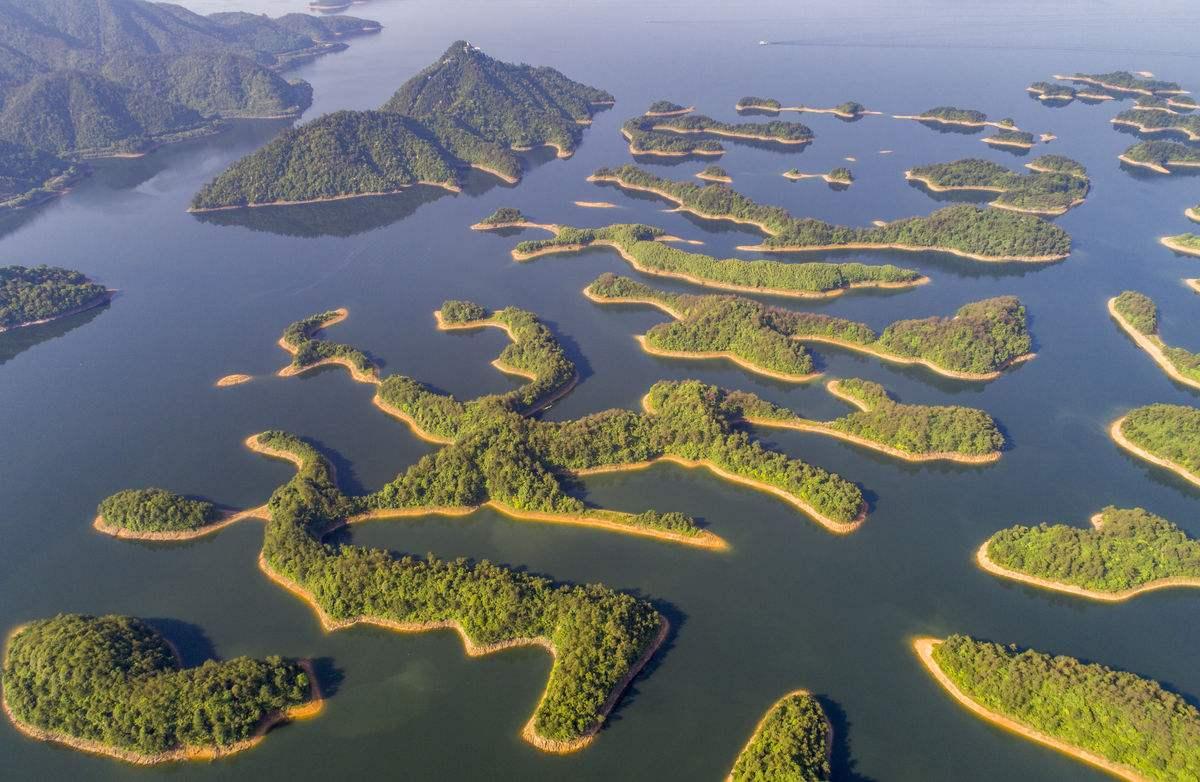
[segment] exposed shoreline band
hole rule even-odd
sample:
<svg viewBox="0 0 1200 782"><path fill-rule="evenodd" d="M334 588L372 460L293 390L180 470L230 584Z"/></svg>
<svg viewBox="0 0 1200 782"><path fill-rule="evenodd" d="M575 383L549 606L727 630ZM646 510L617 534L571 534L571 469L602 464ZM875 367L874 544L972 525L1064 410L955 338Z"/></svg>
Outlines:
<svg viewBox="0 0 1200 782"><path fill-rule="evenodd" d="M1110 436L1120 447L1146 461L1163 468L1170 470L1194 485L1200 486L1200 476L1189 471L1182 466L1162 457L1156 455L1131 442L1123 433L1121 428L1127 416L1122 416L1112 423L1109 429Z"/></svg>
<svg viewBox="0 0 1200 782"><path fill-rule="evenodd" d="M1193 379L1185 376L1174 366L1163 351L1164 344L1158 335L1145 335L1133 327L1116 308L1115 303L1117 299L1113 296L1107 303L1108 312L1127 335L1144 351L1149 354L1152 358L1169 377L1179 383L1193 388L1200 389L1200 380Z"/></svg>

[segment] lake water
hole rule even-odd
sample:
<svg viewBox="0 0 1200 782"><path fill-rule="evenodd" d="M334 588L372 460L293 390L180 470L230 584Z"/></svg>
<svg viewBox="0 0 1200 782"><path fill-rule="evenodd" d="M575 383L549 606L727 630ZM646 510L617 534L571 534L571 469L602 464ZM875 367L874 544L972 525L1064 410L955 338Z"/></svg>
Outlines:
<svg viewBox="0 0 1200 782"><path fill-rule="evenodd" d="M255 210L200 219L183 211L200 185L283 127L256 123L132 160L106 161L70 196L0 223L0 262L72 266L121 291L109 308L0 338L0 628L67 610L149 617L188 657L278 654L319 658L331 699L319 718L274 731L258 749L222 762L143 770L23 739L6 722L0 729L4 778L228 780L362 778L580 780L722 779L762 712L788 689L817 692L835 724L837 780L1093 780L1102 774L982 723L947 698L914 658L910 638L959 632L1106 663L1200 697L1200 592L1163 592L1104 606L1004 583L975 568L973 551L995 530L1024 521L1083 523L1105 504L1148 507L1200 537L1196 488L1120 452L1105 427L1128 408L1154 402L1197 404L1197 394L1175 384L1110 321L1104 301L1131 287L1158 301L1165 341L1199 350L1200 301L1180 280L1200 273L1200 260L1175 257L1156 238L1190 229L1181 211L1200 200L1196 177L1143 175L1120 169L1116 156L1135 139L1107 123L1125 104L1046 108L1023 89L1059 71L1150 70L1160 77L1200 86L1191 3L890 3L690 2L517 3L374 0L351 11L384 22L386 30L293 72L315 85L313 115L338 108L373 108L455 39L466 38L500 59L550 65L618 96L569 161L531 154L526 179L514 188L479 175L462 195L430 191L314 207ZM734 547L723 555L594 531L508 520L491 513L364 525L346 539L399 552L486 558L569 582L600 582L650 598L672 620L673 634L591 747L566 757L545 756L518 738L549 672L549 657L531 648L470 660L452 632L407 636L362 627L325 635L307 607L269 582L255 566L263 529L253 520L188 545L147 545L108 539L89 528L97 502L120 488L159 486L239 507L261 503L292 471L241 447L247 434L278 427L313 439L333 454L347 491L374 490L431 448L370 405L372 391L337 368L287 380L272 375L287 359L274 342L288 322L320 310L347 306L351 316L330 335L370 351L387 373L403 373L466 398L514 385L488 365L505 343L503 333L440 334L430 313L449 297L528 308L547 320L582 369L583 383L548 413L557 420L636 402L655 380L691 378L752 391L815 418L847 410L820 386L771 383L726 363L666 361L640 353L632 337L664 318L650 309L597 307L578 292L601 272L632 270L608 250L515 264L508 253L519 238L466 230L498 206L515 205L537 220L580 225L650 222L724 257L756 233L664 212L668 203L586 183L593 168L630 161L617 128L656 98L671 99L725 120L744 93L827 107L851 98L886 113L913 113L943 103L979 109L1060 139L1034 151L1066 154L1086 164L1094 181L1088 202L1057 221L1075 237L1071 258L1050 266L989 265L932 254L841 253L837 256L920 268L933 283L901 294L855 293L809 307L882 326L899 318L951 313L967 301L1015 293L1030 311L1038 358L987 384L962 383L816 345L826 375L876 379L905 401L980 406L1000 421L1013 446L998 464L982 468L907 465L817 435L762 431L763 441L861 484L871 503L870 520L851 537L834 537L780 501L675 466L587 480L588 501L623 510L677 510L696 515ZM909 166L976 155L1016 167L1030 158L982 145L981 134L946 133L880 116L848 124L827 115L784 115L812 126L817 142L797 153L725 143L736 189L799 213L855 225L933 211L940 203L902 179ZM828 171L852 156L856 184L839 193L817 180L787 182L783 170ZM304 9L297 0L237 3L275 14ZM653 167L657 173L689 179L706 160ZM256 375L246 386L216 389L212 382L232 371ZM573 200L612 200L617 210L579 209ZM196 10L231 10L233 3L194 2Z"/></svg>

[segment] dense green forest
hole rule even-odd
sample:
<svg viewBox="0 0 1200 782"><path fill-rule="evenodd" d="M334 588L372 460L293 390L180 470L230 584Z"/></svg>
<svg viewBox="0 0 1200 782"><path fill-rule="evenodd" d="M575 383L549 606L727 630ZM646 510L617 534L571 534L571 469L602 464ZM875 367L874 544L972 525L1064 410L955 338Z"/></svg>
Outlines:
<svg viewBox="0 0 1200 782"><path fill-rule="evenodd" d="M523 241L514 248L518 257L557 250L567 251L596 244L608 244L616 247L640 269L650 273L682 277L700 283L746 290L768 290L798 293L826 293L854 287L868 287L874 285L897 286L916 283L923 278L918 272L889 265L870 265L859 263L806 262L798 263L734 258L718 259L707 255L685 251L657 239L663 235L661 229L639 224L614 224L603 228L587 229L563 227L553 239Z"/></svg>
<svg viewBox="0 0 1200 782"><path fill-rule="evenodd" d="M756 109L772 111L779 111L783 105L778 100L774 99L755 96L745 96L738 100L735 108L738 110L751 109Z"/></svg>
<svg viewBox="0 0 1200 782"><path fill-rule="evenodd" d="M1032 133L1007 129L999 129L991 135L984 138L983 141L990 144L1013 146L1029 147L1033 146L1035 142L1035 138Z"/></svg>
<svg viewBox="0 0 1200 782"><path fill-rule="evenodd" d="M1200 140L1200 116L1194 115L1179 114L1142 108L1136 108L1120 112L1112 119L1113 123L1130 125L1146 131L1172 131L1184 135L1190 140L1195 141Z"/></svg>
<svg viewBox="0 0 1200 782"><path fill-rule="evenodd" d="M937 644L932 652L935 662L957 687L982 706L1070 744L1132 768L1147 779L1180 782L1200 778L1200 712L1184 698L1162 687L1158 682L1066 656L1055 656L955 635Z"/></svg>
<svg viewBox="0 0 1200 782"><path fill-rule="evenodd" d="M1143 586L1162 579L1179 578L1200 578L1200 541L1191 538L1176 525L1141 508L1121 509L1109 506L1099 513L1099 527L1081 528L1064 524L1028 526L1019 525L997 532L987 541L986 552L991 561L1005 568L1038 578L1100 592L1118 592Z"/></svg>
<svg viewBox="0 0 1200 782"><path fill-rule="evenodd" d="M650 115L659 114L667 114L687 111L689 108L667 100L656 100L649 105L646 114Z"/></svg>
<svg viewBox="0 0 1200 782"><path fill-rule="evenodd" d="M792 311L736 296L694 296L655 289L629 279L608 274L599 278L587 290L597 299L633 299L661 303L682 317L654 327L645 335L649 346L680 352L730 352L758 367L799 376L813 372L812 358L796 341L829 339L889 356L920 359L946 370L984 376L1001 369L1010 362L1029 353L1032 344L1024 308L1014 297L998 297L964 305L953 316L897 321L878 334L867 325L822 313Z"/></svg>
<svg viewBox="0 0 1200 782"><path fill-rule="evenodd" d="M853 172L848 167L837 167L829 171L828 178L835 183L851 184L854 180Z"/></svg>
<svg viewBox="0 0 1200 782"><path fill-rule="evenodd" d="M992 205L1049 214L1061 214L1082 201L1089 191L1090 181L1082 165L1068 158L1046 155L1028 163L1029 173L1017 173L999 164L983 159L973 158L915 167L908 172L911 178L923 181L933 188L1001 190Z"/></svg>
<svg viewBox="0 0 1200 782"><path fill-rule="evenodd" d="M824 782L830 778L831 770L829 761L831 728L825 714L818 701L810 693L799 691L790 694L774 704L757 727L755 732L736 760L729 776L730 782Z"/></svg>
<svg viewBox="0 0 1200 782"><path fill-rule="evenodd" d="M42 266L28 267L14 265L0 267L0 331L61 316L106 301L109 295L105 287L89 281L81 272L55 267Z"/></svg>
<svg viewBox="0 0 1200 782"><path fill-rule="evenodd" d="M922 119L938 120L957 123L981 124L988 121L987 115L980 111L949 106L938 106L922 112L917 116Z"/></svg>
<svg viewBox="0 0 1200 782"><path fill-rule="evenodd" d="M1200 355L1183 348L1167 346L1158 334L1157 305L1148 297L1136 291L1125 291L1113 300L1113 305L1116 310L1132 327L1155 343L1170 363L1185 377L1200 382ZM1200 237L1197 237L1198 245L1200 247Z"/></svg>
<svg viewBox="0 0 1200 782"><path fill-rule="evenodd" d="M701 185L662 178L633 164L613 169L601 167L592 176L593 181L611 182L621 186L652 191L678 203L685 209L706 217L755 223L769 234L760 247L776 250L866 245L870 246L955 251L987 259L1006 258L1061 258L1070 253L1070 236L1062 229L1035 216L965 205L948 206L924 217L904 218L892 221L882 227L862 227L839 226L814 218L796 218L781 207L762 205L727 186L719 184Z"/></svg>
<svg viewBox="0 0 1200 782"><path fill-rule="evenodd" d="M1031 84L1027 89L1027 91L1034 93L1040 98L1044 100L1069 101L1074 100L1077 94L1076 90L1070 86L1043 81L1039 81Z"/></svg>
<svg viewBox="0 0 1200 782"><path fill-rule="evenodd" d="M1159 403L1136 408L1125 415L1121 431L1128 440L1147 451L1180 466L1191 474L1200 477L1200 409L1190 406Z"/></svg>
<svg viewBox="0 0 1200 782"><path fill-rule="evenodd" d="M499 207L490 215L479 221L478 225L489 226L528 222L528 218L523 213L520 209L509 207Z"/></svg>
<svg viewBox="0 0 1200 782"><path fill-rule="evenodd" d="M635 155L661 155L674 156L697 155L718 155L724 152L724 146L716 139L698 135L682 135L654 129L662 117L641 116L630 119L621 126L621 133L629 142L630 152Z"/></svg>
<svg viewBox="0 0 1200 782"><path fill-rule="evenodd" d="M674 133L695 133L716 135L736 139L771 140L790 143L811 141L814 137L811 128L800 123L777 120L762 123L752 122L730 123L719 121L704 115L690 114L682 116L659 118L653 123L653 130Z"/></svg>
<svg viewBox="0 0 1200 782"><path fill-rule="evenodd" d="M24 145L0 140L0 209L19 207L36 201L62 189L68 183L82 174L84 170L53 154Z"/></svg>
<svg viewBox="0 0 1200 782"><path fill-rule="evenodd" d="M272 656L260 661L245 656L222 662L210 660L195 668L181 669L169 644L160 633L142 621L131 617L61 614L25 625L10 641L3 668L4 699L14 716L23 723L67 738L98 742L108 747L149 755L184 749L221 749L252 737L267 718L310 700L309 676L298 664Z"/></svg>
<svg viewBox="0 0 1200 782"><path fill-rule="evenodd" d="M220 514L212 503L203 500L191 499L157 488L122 490L105 499L98 507L98 512L108 526L134 531L173 532L195 531L217 519Z"/></svg>
<svg viewBox="0 0 1200 782"><path fill-rule="evenodd" d="M1113 72L1088 74L1084 73L1077 73L1072 76L1064 77L1066 80L1103 83L1101 84L1130 91L1165 92L1169 93L1181 91L1181 87L1178 83L1136 76L1128 71L1115 71Z"/></svg>
<svg viewBox="0 0 1200 782"><path fill-rule="evenodd" d="M36 4L0 2L0 139L65 156L91 156L141 152L159 142L171 141L214 130L221 118L293 116L311 105L311 88L306 82L285 80L277 71L291 63L346 47L332 41L347 35L381 29L379 23L350 17L317 17L293 14L276 19L245 13L194 14L182 8L137 0L42 0Z"/></svg>
<svg viewBox="0 0 1200 782"><path fill-rule="evenodd" d="M719 180L728 180L731 178L727 170L717 165L708 165L697 174L698 177L703 178Z"/></svg>
<svg viewBox="0 0 1200 782"><path fill-rule="evenodd" d="M1184 143L1171 141L1145 141L1132 145L1123 152L1121 156L1137 162L1154 164L1167 169L1173 165L1200 165L1200 150Z"/></svg>
<svg viewBox="0 0 1200 782"><path fill-rule="evenodd" d="M327 324L344 316L344 311L332 310L310 316L290 324L285 330L281 339L293 352L292 368L302 369L330 359L337 359L347 361L356 369L365 373L374 373L374 367L370 359L360 350L352 346L327 340L315 339L315 334Z"/></svg>

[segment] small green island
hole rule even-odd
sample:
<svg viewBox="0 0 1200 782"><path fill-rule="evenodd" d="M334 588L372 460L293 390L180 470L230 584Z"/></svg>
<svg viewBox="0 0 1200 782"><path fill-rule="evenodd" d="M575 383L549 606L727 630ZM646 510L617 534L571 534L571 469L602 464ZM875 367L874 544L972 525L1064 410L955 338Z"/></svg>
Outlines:
<svg viewBox="0 0 1200 782"><path fill-rule="evenodd" d="M653 327L643 338L643 346L657 353L682 357L732 357L743 366L758 373L793 382L806 381L816 376L811 356L799 342L821 342L902 364L918 364L946 377L980 382L998 378L1004 369L1034 357L1024 308L1015 297L998 297L964 305L952 316L897 321L878 333L865 324L820 313L792 311L736 296L720 295L695 296L656 289L624 277L606 273L584 290L593 301L643 304L659 308L676 320Z"/></svg>
<svg viewBox="0 0 1200 782"><path fill-rule="evenodd" d="M1152 299L1136 291L1126 291L1108 302L1109 312L1117 323L1135 342L1142 349L1150 355L1171 378L1185 385L1200 389L1200 355L1179 347L1172 347L1165 344L1159 335L1157 306Z"/></svg>
<svg viewBox="0 0 1200 782"><path fill-rule="evenodd" d="M933 192L960 191L986 191L1000 194L989 204L997 208L1034 214L1059 215L1084 202L1090 188L1090 180L1084 165L1060 155L1044 155L1024 165L1032 173L1021 174L988 160L973 158L915 167L905 172L906 178L920 183Z"/></svg>
<svg viewBox="0 0 1200 782"><path fill-rule="evenodd" d="M959 108L952 106L938 106L916 115L893 115L899 119L910 119L929 124L940 124L979 128L990 126L1003 130L1018 130L1013 119L1006 118L996 121L989 120L986 114L976 110Z"/></svg>
<svg viewBox="0 0 1200 782"><path fill-rule="evenodd" d="M1121 112L1111 119L1111 123L1118 126L1131 127L1143 134L1162 133L1172 133L1182 135L1189 141L1200 141L1200 115L1181 115L1168 111L1140 107Z"/></svg>
<svg viewBox="0 0 1200 782"><path fill-rule="evenodd" d="M1149 169L1162 174L1172 174L1172 168L1200 168L1200 150L1185 143L1172 141L1142 141L1128 148L1119 156L1119 160L1124 163Z"/></svg>
<svg viewBox="0 0 1200 782"><path fill-rule="evenodd" d="M1062 229L1035 216L962 204L946 207L924 217L901 218L883 226L863 227L839 226L814 218L796 218L781 207L763 205L722 184L701 185L662 178L633 164L616 168L600 168L591 175L590 181L617 185L621 188L652 193L677 204L679 209L706 219L726 220L752 225L768 235L761 244L738 249L767 252L787 252L856 249L944 252L974 260L998 262L1054 262L1068 257L1071 246L1070 236Z"/></svg>
<svg viewBox="0 0 1200 782"><path fill-rule="evenodd" d="M843 119L857 119L868 113L879 113L877 112L868 112L864 105L856 101L848 101L831 108L816 108L801 104L790 106L784 106L776 99L753 96L746 96L739 99L734 108L739 112L750 112L754 111L769 113L789 112L828 113Z"/></svg>
<svg viewBox="0 0 1200 782"><path fill-rule="evenodd" d="M1200 542L1190 537L1174 523L1141 508L1121 509L1110 506L1093 516L1089 528L1060 524L1019 525L997 532L977 551L977 560L982 568L992 574L1038 587L1103 601L1120 601L1151 591L1167 588L1200 587Z"/></svg>
<svg viewBox="0 0 1200 782"><path fill-rule="evenodd" d="M1068 103L1076 99L1078 93L1075 88L1065 85L1044 81L1037 81L1028 86L1026 90L1042 101Z"/></svg>
<svg viewBox="0 0 1200 782"><path fill-rule="evenodd" d="M630 153L636 155L678 157L693 155L723 155L724 147L713 136L740 141L787 145L806 145L814 139L811 129L802 124L777 120L763 123L725 123L700 114L645 115L631 119L622 126L621 132L629 143Z"/></svg>
<svg viewBox="0 0 1200 782"><path fill-rule="evenodd" d="M749 740L738 756L725 782L827 782L831 776L830 757L832 746L832 728L818 700L806 691L798 690L788 694L773 704L755 728Z"/></svg>
<svg viewBox="0 0 1200 782"><path fill-rule="evenodd" d="M538 146L553 146L561 157L571 156L596 108L613 103L612 94L571 80L554 69L504 63L461 40L451 45L440 59L405 83L379 110L334 112L283 132L264 147L235 162L194 196L190 211L199 212L242 207L305 203L392 194L421 183L459 191L467 168L480 169L512 184L520 180L523 166L514 152Z"/></svg>
<svg viewBox="0 0 1200 782"><path fill-rule="evenodd" d="M260 742L272 726L284 721L311 716L320 711L322 699L309 665L272 656L263 660L241 657L221 662L209 660L197 667L183 668L173 647L156 629L135 617L62 614L16 627L9 636L3 663L3 697L5 711L17 729L29 737L139 764L212 759L245 750Z"/></svg>
<svg viewBox="0 0 1200 782"><path fill-rule="evenodd" d="M1110 428L1110 435L1119 446L1145 461L1170 470L1191 483L1200 486L1200 407L1159 403L1136 408L1115 421Z"/></svg>
<svg viewBox="0 0 1200 782"><path fill-rule="evenodd" d="M980 139L985 143L995 146L1008 147L1023 149L1031 149L1036 142L1033 133L1005 128L1001 128L991 135Z"/></svg>
<svg viewBox="0 0 1200 782"><path fill-rule="evenodd" d="M0 332L45 323L106 304L110 299L113 292L91 281L78 271L44 265L29 267L16 265L0 267Z"/></svg>
<svg viewBox="0 0 1200 782"><path fill-rule="evenodd" d="M913 647L931 676L959 703L981 719L1125 779L1182 782L1200 777L1200 712L1185 699L1155 681L1098 664L980 640L961 634L942 639L918 638Z"/></svg>
<svg viewBox="0 0 1200 782"><path fill-rule="evenodd" d="M652 103L646 111L644 116L651 117L657 117L678 116L690 113L694 111L694 107L686 107L670 101L664 100L657 100Z"/></svg>
<svg viewBox="0 0 1200 782"><path fill-rule="evenodd" d="M795 168L789 170L783 174L784 177L793 180L801 180L813 178L820 178L828 184L844 189L853 183L854 179L852 171L845 167L837 167L824 174L804 173Z"/></svg>
<svg viewBox="0 0 1200 782"><path fill-rule="evenodd" d="M1200 256L1200 235L1193 233L1185 233L1176 235L1164 237L1160 238L1160 243L1172 250L1178 253L1186 255Z"/></svg>
<svg viewBox="0 0 1200 782"><path fill-rule="evenodd" d="M553 254L576 253L591 247L611 247L635 268L643 273L683 280L693 284L725 290L760 293L799 298L827 298L860 288L900 289L923 284L929 280L916 271L891 265L870 265L854 262L839 263L825 262L790 263L771 260L718 259L704 254L688 252L672 246L662 229L639 224L616 224L600 228L576 228L565 226L507 222L488 224L488 219L476 225L480 228L527 227L550 231L556 235L552 239L524 241L517 244L512 253L515 260L525 262Z"/></svg>
<svg viewBox="0 0 1200 782"><path fill-rule="evenodd" d="M714 165L709 165L696 174L697 178L710 182L729 183L733 181L731 176L724 168Z"/></svg>
<svg viewBox="0 0 1200 782"><path fill-rule="evenodd" d="M1178 83L1138 76L1127 71L1113 71L1115 72L1089 74L1077 73L1070 75L1056 75L1052 78L1059 80L1094 85L1106 90L1147 95L1170 95L1181 94L1185 92Z"/></svg>

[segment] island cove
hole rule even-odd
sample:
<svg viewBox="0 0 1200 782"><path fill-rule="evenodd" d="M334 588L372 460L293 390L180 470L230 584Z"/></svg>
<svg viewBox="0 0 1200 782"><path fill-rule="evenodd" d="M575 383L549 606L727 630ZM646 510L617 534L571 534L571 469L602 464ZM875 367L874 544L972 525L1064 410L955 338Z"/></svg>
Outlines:
<svg viewBox="0 0 1200 782"><path fill-rule="evenodd" d="M515 152L545 145L555 148L559 157L571 156L597 107L610 105L614 98L607 92L575 82L553 69L502 63L463 41L451 45L442 58L405 83L378 111L336 111L284 132L262 148L236 162L197 193L190 208L197 212L248 206L297 204L395 193L419 183L459 190L465 168L477 168L512 184L520 179L523 167Z"/></svg>
<svg viewBox="0 0 1200 782"><path fill-rule="evenodd" d="M654 194L677 204L677 208L705 219L726 220L756 227L767 235L763 243L738 249L767 252L788 252L857 249L943 252L974 260L996 262L1054 262L1068 257L1072 241L1064 230L1034 216L963 205L945 207L928 216L897 219L881 227L860 228L834 225L814 218L796 218L781 207L762 205L722 184L701 185L662 178L636 166L628 165L614 169L603 168L596 171L588 180Z"/></svg>

